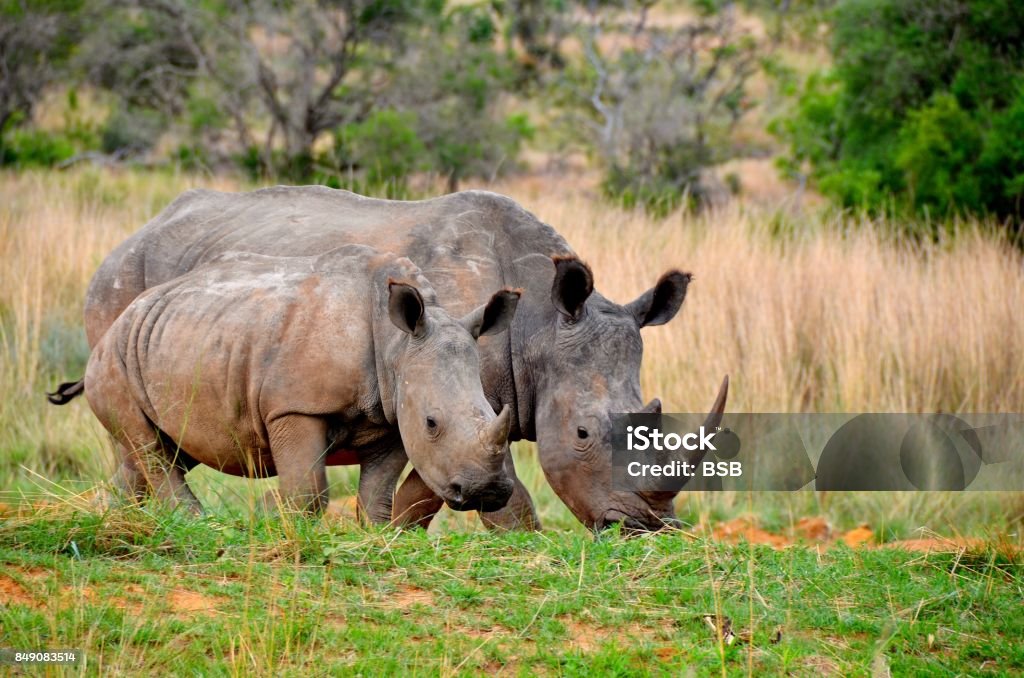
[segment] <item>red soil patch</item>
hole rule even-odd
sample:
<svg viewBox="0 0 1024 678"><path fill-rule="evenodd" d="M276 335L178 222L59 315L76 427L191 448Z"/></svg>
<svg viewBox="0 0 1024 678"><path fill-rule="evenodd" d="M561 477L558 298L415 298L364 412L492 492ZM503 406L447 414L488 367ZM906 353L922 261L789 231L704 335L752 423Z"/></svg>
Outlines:
<svg viewBox="0 0 1024 678"><path fill-rule="evenodd" d="M849 546L853 547L870 544L874 539L874 532L866 525L861 525L842 535L842 541Z"/></svg>
<svg viewBox="0 0 1024 678"><path fill-rule="evenodd" d="M406 585L394 593L390 594L385 600L386 605L397 608L402 610L406 610L418 604L428 607L433 607L435 601L433 593L410 585Z"/></svg>
<svg viewBox="0 0 1024 678"><path fill-rule="evenodd" d="M651 628L643 628L640 624L633 622L621 627L611 628L602 627L583 621L578 620L566 615L562 615L558 618L568 631L570 645L585 654L593 652L614 635L621 640L620 644L628 642L632 639L638 639L651 636Z"/></svg>
<svg viewBox="0 0 1024 678"><path fill-rule="evenodd" d="M176 614L203 614L208 615L218 612L217 605L226 601L221 597L215 597L184 589L175 589L168 594L167 603Z"/></svg>
<svg viewBox="0 0 1024 678"><path fill-rule="evenodd" d="M806 541L815 542L820 542L827 541L831 534L831 529L825 519L821 517L804 517L799 519L794 529L795 535Z"/></svg>
<svg viewBox="0 0 1024 678"><path fill-rule="evenodd" d="M742 517L717 524L711 530L711 537L715 540L733 544L743 542L768 545L776 549L786 548L800 543L814 543L818 548L831 547L841 543L853 548L893 548L922 553L954 553L962 551L983 551L990 548L1011 559L1024 553L1024 548L1014 544L987 541L983 539L958 537L953 538L937 537L911 539L888 542L879 544L875 533L866 523L843 533L835 532L822 517L803 517L785 534L768 532L758 527L756 518Z"/></svg>
<svg viewBox="0 0 1024 678"><path fill-rule="evenodd" d="M13 579L4 575L0 575L0 604L7 606L19 606L35 608L39 606L39 601L32 595L23 586Z"/></svg>
<svg viewBox="0 0 1024 678"><path fill-rule="evenodd" d="M785 536L770 533L757 527L754 519L741 517L715 525L711 536L716 540L731 543L736 543L743 541L753 544L764 544L779 549L790 545L794 542Z"/></svg>
<svg viewBox="0 0 1024 678"><path fill-rule="evenodd" d="M873 533L865 525L843 534L835 534L823 517L809 517L801 518L792 529L785 534L770 532L759 528L756 518L744 516L720 523L712 528L711 535L714 540L734 544L742 542L767 545L775 549L782 549L802 543L810 542L819 545L830 545L840 541L851 546L867 543L873 537Z"/></svg>
<svg viewBox="0 0 1024 678"><path fill-rule="evenodd" d="M138 584L131 583L127 585L122 589L125 594L129 594L130 598L119 596L111 597L110 604L117 609L125 611L134 616L140 615L143 611L145 606L143 600L147 594L146 590Z"/></svg>
<svg viewBox="0 0 1024 678"><path fill-rule="evenodd" d="M34 583L43 580L48 579L51 575L50 571L40 567L17 567L15 567L22 577L30 580Z"/></svg>
<svg viewBox="0 0 1024 678"><path fill-rule="evenodd" d="M566 626L570 639L570 645L584 653L594 652L609 635L608 630L569 618L564 618L560 621Z"/></svg>
<svg viewBox="0 0 1024 678"><path fill-rule="evenodd" d="M962 549L978 548L984 544L983 540L977 539L959 539L926 538L903 540L887 543L882 546L889 548L896 548L916 552L938 552L942 553L951 552L956 552Z"/></svg>
<svg viewBox="0 0 1024 678"><path fill-rule="evenodd" d="M50 604L66 607L77 597L89 602L95 601L98 596L92 588L87 586L76 587L69 585L62 586L55 596L51 587L47 586L47 580L53 575L49 571L38 567L24 568L15 566L11 569L20 573L17 579L8 575L0 575L0 605L17 605L30 607L34 609L45 607Z"/></svg>

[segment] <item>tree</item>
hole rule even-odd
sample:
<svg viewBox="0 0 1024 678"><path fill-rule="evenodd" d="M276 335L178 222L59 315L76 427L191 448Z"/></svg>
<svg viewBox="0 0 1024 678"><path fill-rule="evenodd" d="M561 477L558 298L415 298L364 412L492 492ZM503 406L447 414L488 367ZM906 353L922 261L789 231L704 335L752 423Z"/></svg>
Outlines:
<svg viewBox="0 0 1024 678"><path fill-rule="evenodd" d="M791 144L785 167L791 174L808 173L821 190L844 206L881 210L894 208L936 215L956 213L989 213L1020 222L1024 187L1024 150L1018 141L1024 132L1024 13L1010 0L850 0L839 4L831 15L833 67L809 79L797 102L794 114L777 125L777 132Z"/></svg>
<svg viewBox="0 0 1024 678"><path fill-rule="evenodd" d="M76 42L79 28L78 15L81 8L81 0L0 0L0 155L3 155L3 137L9 129L30 118L34 107L47 87L60 75Z"/></svg>
<svg viewBox="0 0 1024 678"><path fill-rule="evenodd" d="M234 129L238 147L257 150L264 171L281 170L297 179L311 176L316 143L330 130L365 119L374 106L377 91L389 77L389 63L402 46L402 28L415 17L437 10L428 0L302 0L291 2L271 0L212 0L197 3L184 0L138 0L129 4L113 1L109 10L119 15L111 24L127 35L128 44L138 47L141 58L123 65L117 55L124 50L95 51L94 73L112 73L114 77L97 79L129 101L148 101L150 105L179 112L191 97L210 103L200 108L218 110ZM283 163L275 168L278 145L283 149ZM97 40L110 45L109 35Z"/></svg>
<svg viewBox="0 0 1024 678"><path fill-rule="evenodd" d="M603 4L590 0L578 33L587 63L577 90L585 95L588 115L584 117L592 144L605 168L604 191L630 204L639 203L660 212L675 208L686 195L696 205L707 201L712 190L705 169L725 159L730 152L730 133L750 105L745 92L746 82L758 67L758 45L752 36L738 25L734 3L713 4L694 19L680 23L653 21L649 15L657 0Z"/></svg>
<svg viewBox="0 0 1024 678"><path fill-rule="evenodd" d="M457 6L439 16L422 31L408 38L406 49L396 67L396 80L383 97L389 105L414 115L416 132L427 150L427 168L447 177L449 191L457 190L459 181L470 176L493 177L514 160L522 140L533 132L525 115L505 114L503 105L514 80L514 67L508 58L496 49L497 26L493 15L485 4Z"/></svg>

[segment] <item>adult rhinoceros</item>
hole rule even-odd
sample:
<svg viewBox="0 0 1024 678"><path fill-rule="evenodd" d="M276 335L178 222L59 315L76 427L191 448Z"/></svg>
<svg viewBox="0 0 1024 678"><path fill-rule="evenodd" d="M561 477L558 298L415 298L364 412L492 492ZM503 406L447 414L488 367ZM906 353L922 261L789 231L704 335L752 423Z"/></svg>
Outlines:
<svg viewBox="0 0 1024 678"><path fill-rule="evenodd" d="M271 188L237 194L200 190L187 191L119 247L102 264L89 286L85 307L85 329L90 346L94 346L126 306L142 291L181 275L229 251L286 256L307 256L347 244L363 244L409 257L429 278L449 313L457 317L482 304L491 290L503 287L522 288L523 295L510 331L505 336L480 340L481 377L487 398L496 409L509 404L513 414L510 440L536 440L541 467L553 489L582 523L596 529L619 521L632 528L656 529L674 519L673 493L620 491L612 487L611 414L661 410L660 400L642 404L639 376L642 353L641 327L668 323L681 308L691 276L674 269L662 275L653 287L625 305L616 304L593 290L593 274L557 232L505 196L479 191L466 191L424 201L393 201L367 198L346 191L309 186ZM394 510L425 522L440 506L414 471L399 490ZM511 528L539 526L529 495L517 478L513 495L504 510L482 516L486 524ZM725 379L705 426L717 426L725 405L728 383ZM50 400L63 402L82 390L80 383L62 385ZM506 468L515 478L510 456Z"/></svg>

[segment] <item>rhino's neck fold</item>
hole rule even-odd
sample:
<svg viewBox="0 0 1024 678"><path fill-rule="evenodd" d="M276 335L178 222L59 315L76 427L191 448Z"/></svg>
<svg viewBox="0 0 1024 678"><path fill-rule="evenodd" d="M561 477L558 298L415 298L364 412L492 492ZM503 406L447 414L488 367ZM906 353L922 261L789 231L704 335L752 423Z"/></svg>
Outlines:
<svg viewBox="0 0 1024 678"><path fill-rule="evenodd" d="M534 410L535 395L532 381L529 377L530 372L522 348L528 338L527 323L517 315L513 321L507 332L508 365L511 373L513 420L515 425L509 440L522 439L536 441L534 421Z"/></svg>
<svg viewBox="0 0 1024 678"><path fill-rule="evenodd" d="M389 320L380 313L375 312L372 323L374 372L378 399L384 417L388 424L397 427L397 420L399 385L406 336L391 324ZM377 303L375 307L380 308L382 303Z"/></svg>

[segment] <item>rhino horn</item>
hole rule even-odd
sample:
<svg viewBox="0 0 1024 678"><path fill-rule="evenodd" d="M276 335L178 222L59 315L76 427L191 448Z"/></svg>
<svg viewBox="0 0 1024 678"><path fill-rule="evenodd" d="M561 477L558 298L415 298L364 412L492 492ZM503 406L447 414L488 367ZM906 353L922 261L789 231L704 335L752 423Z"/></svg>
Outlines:
<svg viewBox="0 0 1024 678"><path fill-rule="evenodd" d="M728 393L729 379L728 374L724 378L715 401L710 412L705 420L704 425L705 430L710 430L718 427L721 423L725 408Z"/></svg>
<svg viewBox="0 0 1024 678"><path fill-rule="evenodd" d="M508 439L510 433L511 421L511 411L509 405L505 404L494 420L488 425L487 434L487 439L492 442L502 456L505 450L504 447Z"/></svg>
<svg viewBox="0 0 1024 678"><path fill-rule="evenodd" d="M705 431L717 428L722 420L727 399L729 379L727 374L723 380L718 394L710 411L703 424ZM679 492L675 491L644 491L640 494L652 499L671 499ZM696 464L700 462L706 452L697 450L685 458L689 463ZM645 407L643 413L649 414L654 413L660 413L660 402L656 398L653 402ZM650 408L655 404L659 406L657 412L651 412Z"/></svg>
<svg viewBox="0 0 1024 678"><path fill-rule="evenodd" d="M729 380L727 374L723 379L720 389L712 407L703 424L704 431L712 431L718 428L722 420L727 399ZM689 457L689 461L694 464L698 463L703 459L705 452L701 450L695 450Z"/></svg>

